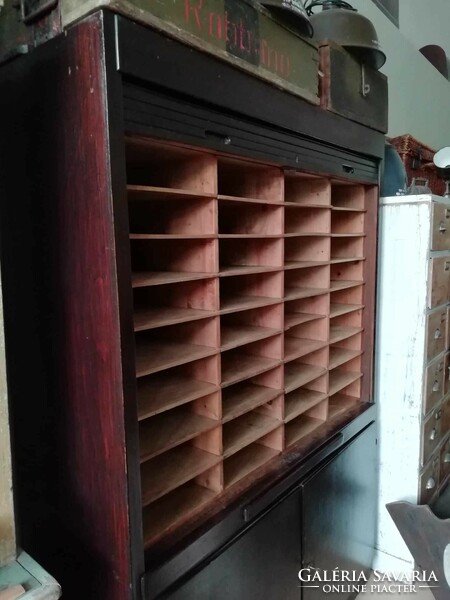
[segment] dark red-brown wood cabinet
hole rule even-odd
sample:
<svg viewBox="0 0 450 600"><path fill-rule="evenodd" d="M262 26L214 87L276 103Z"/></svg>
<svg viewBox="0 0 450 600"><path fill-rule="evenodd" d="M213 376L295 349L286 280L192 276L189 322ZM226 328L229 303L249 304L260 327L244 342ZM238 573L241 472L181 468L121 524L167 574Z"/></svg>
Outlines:
<svg viewBox="0 0 450 600"><path fill-rule="evenodd" d="M0 68L0 144L1 254L10 400L13 418L17 501L22 546L36 556L62 583L65 598L108 600L164 598L300 598L297 569L312 562L315 568L335 568L334 561L369 567L375 527L376 439L372 384L378 172L385 142L380 134L313 106L208 56L114 14L98 11L42 47Z"/></svg>

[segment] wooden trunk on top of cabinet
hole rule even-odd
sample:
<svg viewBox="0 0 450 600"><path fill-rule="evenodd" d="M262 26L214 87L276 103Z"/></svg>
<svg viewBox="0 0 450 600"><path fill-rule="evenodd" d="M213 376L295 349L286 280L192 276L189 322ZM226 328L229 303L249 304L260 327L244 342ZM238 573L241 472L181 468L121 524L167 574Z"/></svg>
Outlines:
<svg viewBox="0 0 450 600"><path fill-rule="evenodd" d="M380 423L381 452L380 485L380 536L378 546L379 570L391 571L407 564L413 566L410 554L384 507L386 503L398 500L407 500L415 503L430 504L447 482L450 456L447 451L450 437L449 416L449 334L448 305L450 301L450 202L444 198L429 195L381 198L380 225L379 295L377 335L377 377Z"/></svg>
<svg viewBox="0 0 450 600"><path fill-rule="evenodd" d="M11 113L2 115L2 167L1 241L10 382L16 429L18 500L25 546L45 558L45 564L62 582L66 598L138 599L151 574L183 548L192 548L193 565L205 548L202 535L214 531L207 545L209 556L226 544L228 535L242 533L249 523L243 516L244 503L300 468L305 474L344 442L343 428L354 426L353 435L373 421L372 375L378 163L384 152L384 136L302 101L211 58L117 16L100 11L0 72L0 82ZM185 562L171 575L184 577ZM28 129L21 123L26 106Z"/></svg>

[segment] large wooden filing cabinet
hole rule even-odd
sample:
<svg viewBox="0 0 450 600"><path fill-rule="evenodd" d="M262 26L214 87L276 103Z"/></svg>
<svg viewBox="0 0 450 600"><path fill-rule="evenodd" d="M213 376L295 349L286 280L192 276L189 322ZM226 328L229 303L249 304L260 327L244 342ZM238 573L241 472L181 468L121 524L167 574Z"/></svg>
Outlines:
<svg viewBox="0 0 450 600"><path fill-rule="evenodd" d="M26 129L14 112L2 124L10 158L2 168L3 215L2 250L11 388L16 409L19 486L24 542L36 548L35 533L43 528L53 531L43 556L63 585L65 597L117 600L151 598L219 550L257 518L248 507L254 497L275 499L296 483L373 422L372 379L378 166L385 147L382 136L311 105L123 18L101 12L76 25L66 34L4 68L0 83L11 106L26 106ZM20 366L32 362L26 377ZM364 493L358 506L367 512Z"/></svg>
<svg viewBox="0 0 450 600"><path fill-rule="evenodd" d="M377 371L381 442L380 499L380 525L379 556L381 567L391 571L397 559L411 562L410 555L384 507L387 502L406 499L414 503L430 504L447 482L450 464L449 379L449 333L448 306L450 299L450 202L444 198L428 195L385 198L381 199L380 226L380 242Z"/></svg>

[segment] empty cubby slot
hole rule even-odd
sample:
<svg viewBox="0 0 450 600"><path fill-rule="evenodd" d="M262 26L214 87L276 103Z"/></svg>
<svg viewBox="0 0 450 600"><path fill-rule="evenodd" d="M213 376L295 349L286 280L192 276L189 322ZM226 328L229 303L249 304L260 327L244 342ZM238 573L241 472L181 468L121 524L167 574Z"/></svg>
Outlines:
<svg viewBox="0 0 450 600"><path fill-rule="evenodd" d="M330 237L306 237L301 239L295 238L287 238L285 241L285 269L290 269L305 268L319 264L327 263L330 259Z"/></svg>
<svg viewBox="0 0 450 600"><path fill-rule="evenodd" d="M256 411L251 411L230 421L223 425L223 453L225 459L233 454L264 436L280 426L280 422Z"/></svg>
<svg viewBox="0 0 450 600"><path fill-rule="evenodd" d="M225 277L220 280L220 309L223 314L234 312L280 303L283 295L283 272L275 272L273 273L246 275L231 277Z"/></svg>
<svg viewBox="0 0 450 600"><path fill-rule="evenodd" d="M219 308L219 286L218 279L214 278L159 286L136 288L134 292L134 331L142 331L159 327L197 320L213 316Z"/></svg>
<svg viewBox="0 0 450 600"><path fill-rule="evenodd" d="M348 361L337 368L330 370L329 377L329 395L331 396L339 392L350 385L357 381L362 377L361 366L361 356L359 356L349 361Z"/></svg>
<svg viewBox="0 0 450 600"><path fill-rule="evenodd" d="M211 199L193 199L189 200L181 199L169 201L134 202L129 204L129 226L131 239L145 239L174 237L175 238L190 238L213 237L217 232L217 210L216 201Z"/></svg>
<svg viewBox="0 0 450 600"><path fill-rule="evenodd" d="M314 208L304 208L299 211L296 207L285 207L285 231L286 235L314 236L315 235L329 235L331 230L330 219L330 210Z"/></svg>
<svg viewBox="0 0 450 600"><path fill-rule="evenodd" d="M222 387L226 387L233 384L249 379L269 370L280 364L282 352L282 335L276 335L276 336L235 349L222 352L221 360Z"/></svg>
<svg viewBox="0 0 450 600"><path fill-rule="evenodd" d="M340 182L331 184L331 203L333 208L340 209L347 211L363 211L365 208L365 191L364 186Z"/></svg>
<svg viewBox="0 0 450 600"><path fill-rule="evenodd" d="M290 329L299 325L320 319L329 313L329 294L323 294L325 295L315 296L298 300L287 301L284 306L284 321L285 331L289 331Z"/></svg>
<svg viewBox="0 0 450 600"><path fill-rule="evenodd" d="M145 506L164 496L185 483L194 479L222 461L221 456L195 447L191 442L187 442L141 464L142 505Z"/></svg>
<svg viewBox="0 0 450 600"><path fill-rule="evenodd" d="M225 488L229 488L236 483L253 472L267 464L279 454L281 450L265 445L265 439L263 439L251 444L231 456L224 461L224 484ZM265 437L273 436L274 431ZM280 434L282 430L280 426Z"/></svg>
<svg viewBox="0 0 450 600"><path fill-rule="evenodd" d="M163 497L144 508L143 513L143 532L144 546L148 547L158 541L166 534L190 518L201 512L204 508L214 500L218 492L207 488L193 480L177 488Z"/></svg>
<svg viewBox="0 0 450 600"><path fill-rule="evenodd" d="M360 286L363 282L363 261L358 261L358 262L335 264L331 265L330 270L330 291L338 291L357 286Z"/></svg>
<svg viewBox="0 0 450 600"><path fill-rule="evenodd" d="M141 422L139 427L140 461L144 462L177 446L217 427L218 421L202 415L204 405L210 405L210 412L219 413L219 395L216 393L204 399L180 406L149 418Z"/></svg>
<svg viewBox="0 0 450 600"><path fill-rule="evenodd" d="M152 140L136 138L129 138L126 145L127 173L127 181L130 186L141 186L149 188L153 191L160 192L160 188L177 191L181 194L186 191L195 192L202 194L213 195L217 193L217 171L216 158L211 154L174 145L156 142Z"/></svg>
<svg viewBox="0 0 450 600"><path fill-rule="evenodd" d="M329 353L329 368L330 370L340 366L360 356L361 356L362 352L359 348L355 349L343 347L339 344L330 346Z"/></svg>
<svg viewBox="0 0 450 600"><path fill-rule="evenodd" d="M342 235L357 235L364 236L364 213L356 213L344 211L345 212L337 211L332 211L331 216L331 232L337 236Z"/></svg>
<svg viewBox="0 0 450 600"><path fill-rule="evenodd" d="M352 338L363 331L363 329L360 324L347 324L347 322L341 322L340 318L334 319L330 324L329 344L336 344L348 339L348 338ZM356 350L357 348L351 348Z"/></svg>
<svg viewBox="0 0 450 600"><path fill-rule="evenodd" d="M236 384L222 390L222 421L225 423L248 412L273 401L282 394L282 365L276 368L244 382Z"/></svg>
<svg viewBox="0 0 450 600"><path fill-rule="evenodd" d="M265 200L270 203L280 203L283 199L283 178L281 170L278 168L238 159L221 157L218 162L218 192L220 196Z"/></svg>
<svg viewBox="0 0 450 600"><path fill-rule="evenodd" d="M285 173L285 202L294 203L299 205L320 206L330 206L331 202L330 186L330 182L326 179L310 176L292 171Z"/></svg>
<svg viewBox="0 0 450 600"><path fill-rule="evenodd" d="M285 403L285 411L284 420L287 423L315 406L323 401L327 398L327 393L328 377L324 375L310 382L304 386L293 391L285 395L284 401Z"/></svg>
<svg viewBox="0 0 450 600"><path fill-rule="evenodd" d="M232 237L246 237L281 236L283 233L283 207L266 204L256 204L236 202L228 202L220 199L219 204L219 234L223 237L227 236Z"/></svg>
<svg viewBox="0 0 450 600"><path fill-rule="evenodd" d="M324 293L329 289L329 285L330 271L329 266L321 266L323 267L305 268L306 269L290 270L285 272L285 300L291 300L305 298Z"/></svg>
<svg viewBox="0 0 450 600"><path fill-rule="evenodd" d="M284 367L285 383L285 390L286 394L306 385L327 373L328 355L328 348L324 348L316 351L297 360L286 363Z"/></svg>
<svg viewBox="0 0 450 600"><path fill-rule="evenodd" d="M170 326L136 334L136 376L140 377L161 371L218 353L219 331L219 318L211 318L200 321Z"/></svg>
<svg viewBox="0 0 450 600"><path fill-rule="evenodd" d="M286 448L298 442L311 433L326 421L328 416L328 400L325 399L285 425L285 438Z"/></svg>
<svg viewBox="0 0 450 600"><path fill-rule="evenodd" d="M141 287L205 278L210 274L218 272L218 253L216 240L133 240L131 244L131 252L133 279L133 287Z"/></svg>
<svg viewBox="0 0 450 600"><path fill-rule="evenodd" d="M221 239L219 242L219 252L220 272L222 276L226 275L228 276L241 273L274 270L283 266L283 239Z"/></svg>
<svg viewBox="0 0 450 600"><path fill-rule="evenodd" d="M353 238L349 237L342 238L340 237L333 237L331 240L331 261L342 262L346 260L362 260L364 257L363 253L364 251L364 238L360 237Z"/></svg>
<svg viewBox="0 0 450 600"><path fill-rule="evenodd" d="M330 294L330 318L334 318L351 312L360 310L364 308L363 301L363 294L364 286L360 285L343 290L335 291Z"/></svg>
<svg viewBox="0 0 450 600"><path fill-rule="evenodd" d="M290 329L284 336L284 361L286 362L294 360L322 348L328 344L328 318L323 318L319 320L298 325Z"/></svg>
<svg viewBox="0 0 450 600"><path fill-rule="evenodd" d="M341 414L355 406L358 402L357 398L340 393L337 393L329 398L329 413L328 418L331 419Z"/></svg>
<svg viewBox="0 0 450 600"><path fill-rule="evenodd" d="M189 402L202 399L209 403L212 396L219 390L220 372L220 358L217 354L209 357L191 362L168 370L164 372L139 378L137 382L138 417L140 421ZM204 411L204 415L220 419L220 413L210 415Z"/></svg>
<svg viewBox="0 0 450 600"><path fill-rule="evenodd" d="M265 307L234 313L221 316L221 350L227 350L272 336L282 331L282 315L283 313L281 305Z"/></svg>

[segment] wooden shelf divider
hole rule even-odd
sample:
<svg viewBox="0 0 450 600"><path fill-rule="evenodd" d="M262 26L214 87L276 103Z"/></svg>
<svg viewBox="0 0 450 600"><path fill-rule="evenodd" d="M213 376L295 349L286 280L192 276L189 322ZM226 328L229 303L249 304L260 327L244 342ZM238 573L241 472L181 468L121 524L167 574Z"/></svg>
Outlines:
<svg viewBox="0 0 450 600"><path fill-rule="evenodd" d="M329 352L329 369L331 370L361 355L363 351L359 350L353 350L331 346Z"/></svg>
<svg viewBox="0 0 450 600"><path fill-rule="evenodd" d="M224 485L226 489L230 487L259 468L266 464L278 455L281 452L268 447L254 442L229 458L224 461Z"/></svg>
<svg viewBox="0 0 450 600"><path fill-rule="evenodd" d="M285 434L286 446L288 447L299 441L312 432L325 422L323 420L303 415L300 416L286 424L285 429Z"/></svg>
<svg viewBox="0 0 450 600"><path fill-rule="evenodd" d="M280 364L282 360L246 354L242 352L234 354L232 350L228 353L222 354L222 387L226 387L233 384L250 378L265 372Z"/></svg>
<svg viewBox="0 0 450 600"><path fill-rule="evenodd" d="M178 487L200 475L215 465L221 462L221 457L188 445L182 445L168 451L142 464L141 469L142 501L144 507L162 497Z"/></svg>
<svg viewBox="0 0 450 600"><path fill-rule="evenodd" d="M225 423L273 400L281 395L283 391L252 383L246 382L224 389L222 393L222 422Z"/></svg>
<svg viewBox="0 0 450 600"><path fill-rule="evenodd" d="M201 486L191 481L178 488L147 506L143 510L143 532L144 544L146 547L156 542L166 534L171 531L191 517L197 514L217 497L218 493Z"/></svg>
<svg viewBox="0 0 450 600"><path fill-rule="evenodd" d="M164 307L148 307L150 308L136 309L134 313L134 331L143 331L165 326L194 321L214 316L218 313L214 311L202 310L190 308Z"/></svg>
<svg viewBox="0 0 450 600"><path fill-rule="evenodd" d="M293 362L285 365L285 392L288 393L293 391L305 385L323 375L327 373L327 369L323 367Z"/></svg>
<svg viewBox="0 0 450 600"><path fill-rule="evenodd" d="M346 339L363 331L363 327L353 327L340 325L336 325L332 324L330 327L330 336L329 343L333 344Z"/></svg>
<svg viewBox="0 0 450 600"><path fill-rule="evenodd" d="M143 421L140 425L139 438L140 436L140 461L144 462L201 434L218 426L219 422L209 418L196 414L183 406L160 414Z"/></svg>
<svg viewBox="0 0 450 600"><path fill-rule="evenodd" d="M366 188L360 184L283 169L257 161L135 136L127 138L127 188L133 297L144 544L149 547L207 508L224 491L262 470L286 449L312 435L325 422L359 402L366 367L363 359L367 270L372 262L363 258L370 224L366 216Z"/></svg>
<svg viewBox="0 0 450 600"><path fill-rule="evenodd" d="M219 351L215 348L205 346L175 342L166 340L152 340L142 342L136 346L136 376L140 377L168 369L175 366L180 365L202 358L216 354Z"/></svg>
<svg viewBox="0 0 450 600"><path fill-rule="evenodd" d="M327 398L327 393L319 392L303 388L301 388L290 393L285 396L285 423L287 423L315 406Z"/></svg>
<svg viewBox="0 0 450 600"><path fill-rule="evenodd" d="M249 412L225 424L223 428L223 454L225 459L248 445L264 436L280 426L280 422L257 412Z"/></svg>
<svg viewBox="0 0 450 600"><path fill-rule="evenodd" d="M358 373L336 369L329 372L329 395L331 396L337 393L362 377L362 373L357 372Z"/></svg>
<svg viewBox="0 0 450 600"><path fill-rule="evenodd" d="M185 376L176 375L172 373L159 374L143 379L138 380L137 396L138 400L138 418L140 421L171 409L214 393L218 391L219 387L211 383L194 379L190 379Z"/></svg>

